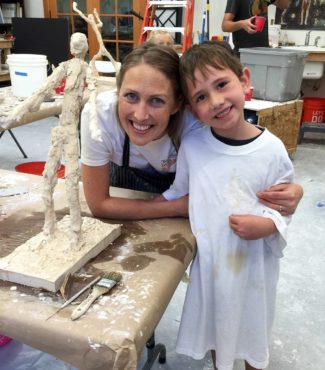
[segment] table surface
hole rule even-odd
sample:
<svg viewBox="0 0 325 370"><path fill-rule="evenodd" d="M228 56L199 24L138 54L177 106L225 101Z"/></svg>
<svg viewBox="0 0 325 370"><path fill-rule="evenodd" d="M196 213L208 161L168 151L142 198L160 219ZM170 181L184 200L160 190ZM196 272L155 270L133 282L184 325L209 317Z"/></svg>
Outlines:
<svg viewBox="0 0 325 370"><path fill-rule="evenodd" d="M36 112L27 113L22 119L12 122L9 128L13 128L36 121L53 116L59 115L61 113L62 103L62 97L57 97L50 102L46 102L42 103L40 109ZM7 118L13 108L22 102L12 94L12 90L11 86L7 86L9 87L0 88L0 132L6 130L2 127L6 127L8 122Z"/></svg>
<svg viewBox="0 0 325 370"><path fill-rule="evenodd" d="M292 100L284 102L276 102L263 100L257 99L252 99L249 101L245 101L245 105L244 108L249 110L260 111L265 109L272 108L278 106L295 103L298 100Z"/></svg>
<svg viewBox="0 0 325 370"><path fill-rule="evenodd" d="M136 369L137 360L146 342L152 334L195 253L195 241L190 229L188 219L155 219L155 220L119 222L122 226L122 235L94 259L86 264L75 276L74 285L86 279L90 280L96 275L105 271L120 271L123 277L121 283L108 294L97 301L84 316L75 321L71 321L70 316L75 306L71 305L59 312L50 319L45 321L64 301L59 293L52 293L42 290L0 280L0 312L1 334L8 335L33 347L49 353L81 369L111 369L115 370ZM0 258L5 256L32 236L41 231L43 224L43 205L41 197L41 177L33 175L0 170L0 188L23 187L28 189L27 193L9 197L0 197ZM68 212L65 193L64 180L59 179L54 195L55 205L58 219ZM148 194L122 189L112 188L112 195L131 198L148 197ZM80 193L83 215L90 215L81 189Z"/></svg>

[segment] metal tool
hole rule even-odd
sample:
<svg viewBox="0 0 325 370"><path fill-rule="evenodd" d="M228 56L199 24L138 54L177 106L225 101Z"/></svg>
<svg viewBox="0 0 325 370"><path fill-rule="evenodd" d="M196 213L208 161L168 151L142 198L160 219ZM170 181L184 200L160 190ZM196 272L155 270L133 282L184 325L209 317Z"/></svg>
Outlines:
<svg viewBox="0 0 325 370"><path fill-rule="evenodd" d="M75 294L68 300L63 304L52 314L44 321L46 321L48 320L56 314L61 310L66 307L82 294L84 292L98 282L101 278L101 276L98 276L88 284Z"/></svg>

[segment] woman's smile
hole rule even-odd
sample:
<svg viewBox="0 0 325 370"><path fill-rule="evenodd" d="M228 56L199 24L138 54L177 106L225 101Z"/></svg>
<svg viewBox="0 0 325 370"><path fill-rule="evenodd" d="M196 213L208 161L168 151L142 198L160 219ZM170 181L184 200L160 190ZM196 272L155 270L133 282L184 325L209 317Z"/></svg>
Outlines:
<svg viewBox="0 0 325 370"><path fill-rule="evenodd" d="M138 131L143 132L149 130L152 126L153 128L153 125L145 124L139 124L133 121L130 121L131 125Z"/></svg>

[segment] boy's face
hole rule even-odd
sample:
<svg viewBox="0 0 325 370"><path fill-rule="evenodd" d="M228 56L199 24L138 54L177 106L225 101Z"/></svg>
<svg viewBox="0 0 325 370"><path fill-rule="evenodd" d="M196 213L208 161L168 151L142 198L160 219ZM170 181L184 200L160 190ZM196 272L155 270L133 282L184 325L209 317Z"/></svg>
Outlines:
<svg viewBox="0 0 325 370"><path fill-rule="evenodd" d="M235 138L237 133L244 121L244 115L245 93L249 93L250 83L249 72L247 68L244 68L242 77L238 78L236 74L230 69L219 70L212 67L208 66L206 71L205 76L197 69L194 74L195 78L194 84L189 80L187 80L189 105L188 108L200 121L212 127L215 132L222 136Z"/></svg>

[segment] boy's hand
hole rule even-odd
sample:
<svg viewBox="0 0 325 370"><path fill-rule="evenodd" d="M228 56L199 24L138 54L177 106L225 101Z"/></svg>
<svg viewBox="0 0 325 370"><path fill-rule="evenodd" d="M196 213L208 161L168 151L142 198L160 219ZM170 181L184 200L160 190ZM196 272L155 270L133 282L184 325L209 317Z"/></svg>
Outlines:
<svg viewBox="0 0 325 370"><path fill-rule="evenodd" d="M260 216L252 215L230 215L229 218L229 223L230 227L236 235L245 240L256 240L270 235L276 232L276 227L272 219Z"/></svg>

